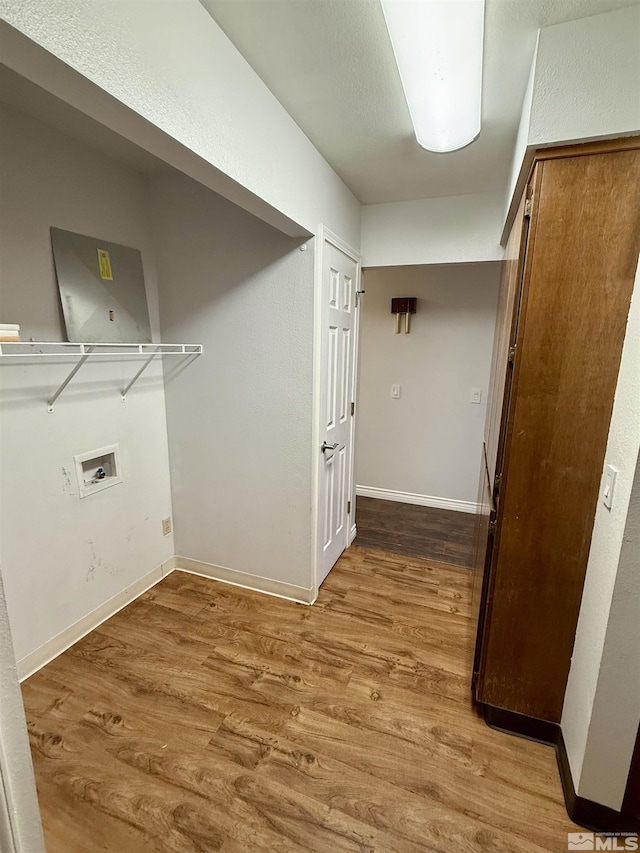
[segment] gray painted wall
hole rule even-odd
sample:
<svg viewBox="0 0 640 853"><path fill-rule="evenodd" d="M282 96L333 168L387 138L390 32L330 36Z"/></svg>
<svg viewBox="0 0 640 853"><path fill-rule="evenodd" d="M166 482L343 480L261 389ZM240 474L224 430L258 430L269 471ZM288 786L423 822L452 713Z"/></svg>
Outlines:
<svg viewBox="0 0 640 853"><path fill-rule="evenodd" d="M221 193L227 193L237 201L259 209L255 196L313 232L321 220L354 246L360 239L360 204L198 0L164 0L160 2L96 2L92 0L49 0L45 3L0 0L0 17L192 151L213 167L205 172ZM42 82L91 114L95 107L91 99L76 101L77 92L64 72L55 82L45 78ZM39 59L26 64L18 57L19 66L38 82L43 67ZM108 109L96 116L110 126L112 111Z"/></svg>
<svg viewBox="0 0 640 853"><path fill-rule="evenodd" d="M477 496L486 405L501 263L490 263L387 267L364 271L365 296L362 311L360 337L360 379L356 447L356 481L358 485L450 499L476 502ZM408 335L394 333L394 319L390 312L391 297L416 296L419 304ZM482 388L482 404L470 404L470 389ZM401 399L391 399L390 385L401 384Z"/></svg>
<svg viewBox="0 0 640 853"><path fill-rule="evenodd" d="M154 178L151 198L156 230L163 342L190 341L204 344L204 354L182 372L165 371L168 431L177 553L181 556L311 589L311 467L313 300L314 259L312 244L302 252L298 243L181 175Z"/></svg>
<svg viewBox="0 0 640 853"><path fill-rule="evenodd" d="M612 508L608 509L602 501L602 485L596 512L583 594L561 723L574 784L579 795L616 809L621 807L634 743L640 719L640 562L637 541L639 520L637 463L640 452L640 270L639 265L630 309L604 465L612 465L618 472Z"/></svg>
<svg viewBox="0 0 640 853"><path fill-rule="evenodd" d="M119 396L142 362L88 361L56 403L54 414L47 413L46 400L67 376L74 362L28 360L19 364L4 361L0 367L1 560L16 658L24 662L39 648L174 555L173 537L162 535L162 519L172 513L162 367L153 364L123 404ZM0 105L0 312L3 322L20 323L22 340L65 341L49 233L52 225L141 249L154 335L159 331L155 266L145 178L133 170L21 112ZM74 466L74 455L99 448L119 442L124 482L81 501Z"/></svg>
<svg viewBox="0 0 640 853"><path fill-rule="evenodd" d="M640 456L635 474L606 634L579 787L579 795L618 809L623 799L640 717L640 596Z"/></svg>

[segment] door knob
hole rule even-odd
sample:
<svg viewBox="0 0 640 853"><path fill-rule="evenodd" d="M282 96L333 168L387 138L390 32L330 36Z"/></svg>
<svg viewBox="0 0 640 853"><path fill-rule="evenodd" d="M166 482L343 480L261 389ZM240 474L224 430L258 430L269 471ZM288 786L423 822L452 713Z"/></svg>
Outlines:
<svg viewBox="0 0 640 853"><path fill-rule="evenodd" d="M337 442L331 445L324 441L321 447L321 451L324 453L328 450L334 450L338 447L338 443Z"/></svg>

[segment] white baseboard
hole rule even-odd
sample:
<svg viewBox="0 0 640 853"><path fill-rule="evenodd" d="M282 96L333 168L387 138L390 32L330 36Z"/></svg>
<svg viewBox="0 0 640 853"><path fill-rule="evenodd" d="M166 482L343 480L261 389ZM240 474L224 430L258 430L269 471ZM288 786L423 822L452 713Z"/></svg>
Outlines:
<svg viewBox="0 0 640 853"><path fill-rule="evenodd" d="M317 595L317 590L313 588L308 589L294 585L251 574L180 556L175 556L175 570L184 571L218 581L308 605L313 604Z"/></svg>
<svg viewBox="0 0 640 853"><path fill-rule="evenodd" d="M174 556L105 602L85 616L17 662L18 678L22 682L126 606L169 574L174 570L175 557Z"/></svg>
<svg viewBox="0 0 640 853"><path fill-rule="evenodd" d="M18 677L21 682L29 677L156 584L176 569L218 581L308 605L313 604L319 591L315 588L309 589L175 555L150 572L17 662Z"/></svg>
<svg viewBox="0 0 640 853"><path fill-rule="evenodd" d="M385 489L358 485L356 489L356 495L366 497L398 502L430 507L472 513L477 513L479 508L476 502L409 493Z"/></svg>
<svg viewBox="0 0 640 853"><path fill-rule="evenodd" d="M356 524L353 524L350 531L349 538L349 545L351 545L355 539L356 537L357 531Z"/></svg>

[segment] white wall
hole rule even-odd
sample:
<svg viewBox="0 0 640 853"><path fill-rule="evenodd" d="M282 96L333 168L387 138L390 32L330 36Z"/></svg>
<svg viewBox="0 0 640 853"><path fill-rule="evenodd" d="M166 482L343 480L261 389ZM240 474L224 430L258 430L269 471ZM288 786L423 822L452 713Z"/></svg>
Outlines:
<svg viewBox="0 0 640 853"><path fill-rule="evenodd" d="M524 188L524 184L531 164L533 153L529 146L529 132L533 99L539 35L538 31L527 84L524 96L512 163L506 201L505 219L509 218L511 213L515 214ZM512 212L510 209L512 204L515 208Z"/></svg>
<svg viewBox="0 0 640 853"><path fill-rule="evenodd" d="M640 450L640 270L639 266L630 310L604 465L613 465L618 471L614 503L610 511L598 500L583 596L562 718L562 729L577 794L616 809L620 807L640 716L640 575L638 571L638 550L633 547L632 537L637 537L638 495L632 503L632 488L637 488L637 462Z"/></svg>
<svg viewBox="0 0 640 853"><path fill-rule="evenodd" d="M501 264L496 263L366 269L364 276L365 294L361 318L360 376L356 446L356 481L359 487L364 486L475 503L477 496L487 394ZM390 314L391 297L417 296L418 304L409 335L395 334L394 317ZM471 388L482 388L482 404L470 404ZM390 398L391 384L402 385L400 400Z"/></svg>
<svg viewBox="0 0 640 853"><path fill-rule="evenodd" d="M600 669L578 789L579 795L619 810L624 797L629 770L640 722L640 585L640 457L638 458L609 615L609 619L600 664Z"/></svg>
<svg viewBox="0 0 640 853"><path fill-rule="evenodd" d="M18 4L9 0L0 0L0 17L189 148L234 181L314 233L319 221L356 247L360 240L359 203L197 0L167 0L163 2L91 0L27 0ZM31 75L35 82L47 86L37 68L15 68ZM217 189L224 194L234 190L221 180ZM100 117L109 124L108 114Z"/></svg>
<svg viewBox="0 0 640 853"><path fill-rule="evenodd" d="M550 143L592 139L640 131L640 54L638 48L640 33L640 6L635 6L540 29L528 145L546 145Z"/></svg>
<svg viewBox="0 0 640 853"><path fill-rule="evenodd" d="M500 194L475 194L362 206L362 243L363 265L367 267L457 263L499 260L503 257L503 250L499 244L503 221L503 200Z"/></svg>
<svg viewBox="0 0 640 853"><path fill-rule="evenodd" d="M178 175L154 180L153 193L160 276L161 310L163 338L202 341L206 353L186 371L167 377L166 391L177 552L181 556L311 590L311 470L313 295L313 246L302 252L299 244L188 179Z"/></svg>
<svg viewBox="0 0 640 853"><path fill-rule="evenodd" d="M0 369L0 446L2 477L0 488L1 562L16 656L20 660L162 563L174 553L172 537L162 537L161 519L171 513L166 423L161 369L153 367L122 403L118 394L141 363L87 363L57 403L53 414L47 413L46 400L69 372L69 364L4 363ZM52 225L139 248L142 254L154 333L158 332L156 273L148 214L146 185L141 176L23 114L2 107L0 143L0 316L3 322L21 323L23 340L65 340L48 231ZM125 482L80 501L73 465L73 455L119 442Z"/></svg>
<svg viewBox="0 0 640 853"><path fill-rule="evenodd" d="M508 211L504 237L508 236L508 226L514 215L531 163L532 153L536 148L640 133L640 5L618 10L540 29L527 92L524 100L506 206Z"/></svg>

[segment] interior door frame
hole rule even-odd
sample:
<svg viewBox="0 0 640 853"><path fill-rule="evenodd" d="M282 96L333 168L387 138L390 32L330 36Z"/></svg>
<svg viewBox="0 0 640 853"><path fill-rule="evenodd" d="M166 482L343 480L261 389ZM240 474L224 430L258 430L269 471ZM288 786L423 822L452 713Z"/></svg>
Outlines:
<svg viewBox="0 0 640 853"><path fill-rule="evenodd" d="M313 358L312 479L312 552L311 556L313 593L312 602L317 598L321 551L320 512L320 473L323 455L318 451L322 442L320 409L322 370L323 273L325 246L329 244L343 253L356 264L355 305L358 305L359 298L357 294L361 287L362 271L361 254L323 225L321 223L316 230L315 249ZM358 406L351 420L349 438L351 445L348 491L350 496L352 511L346 530L345 548L349 546L356 536L355 513L355 430ZM354 331L352 375L354 401L356 396L358 375L358 365L360 312L358 308L354 313L353 327Z"/></svg>

